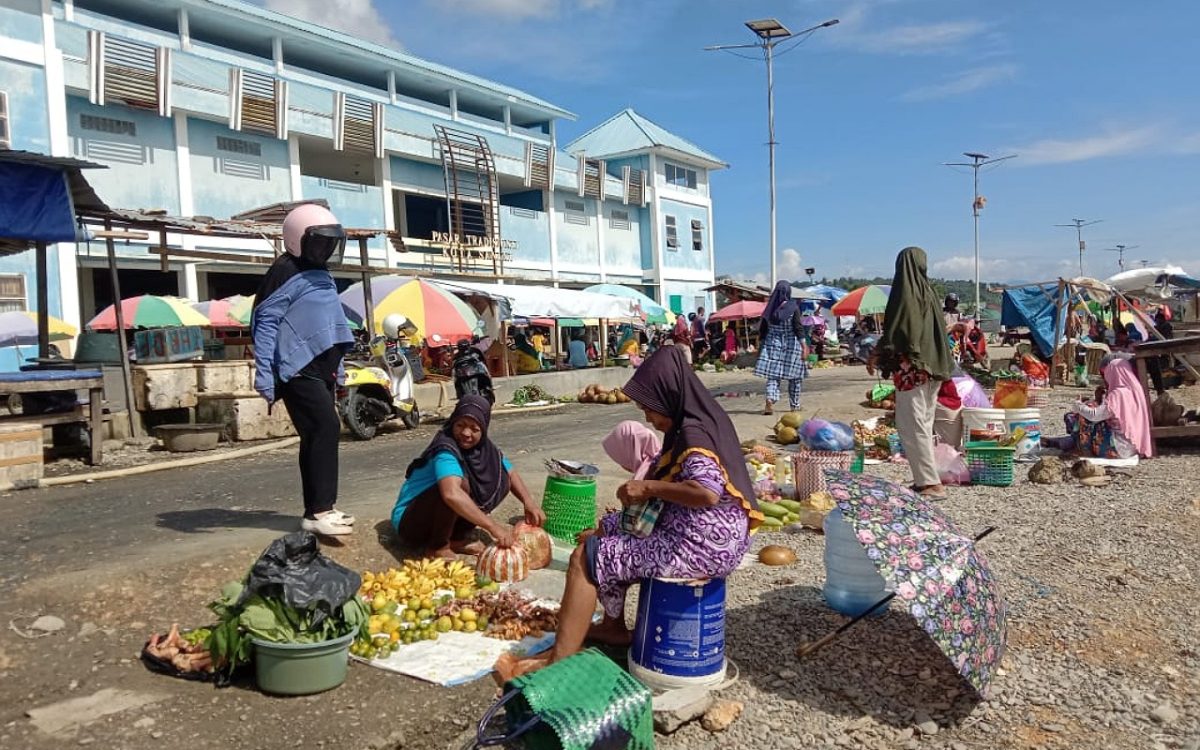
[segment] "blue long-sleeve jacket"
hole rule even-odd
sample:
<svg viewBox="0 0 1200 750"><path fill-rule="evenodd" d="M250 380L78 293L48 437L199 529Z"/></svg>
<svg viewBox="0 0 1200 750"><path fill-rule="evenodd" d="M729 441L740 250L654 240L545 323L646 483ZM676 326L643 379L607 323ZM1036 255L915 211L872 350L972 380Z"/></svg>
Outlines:
<svg viewBox="0 0 1200 750"><path fill-rule="evenodd" d="M256 367L255 388L268 402L274 402L276 383L289 381L316 357L336 345L348 351L354 340L345 317L333 278L325 268L298 272L255 305L251 322ZM339 366L339 382L343 376Z"/></svg>

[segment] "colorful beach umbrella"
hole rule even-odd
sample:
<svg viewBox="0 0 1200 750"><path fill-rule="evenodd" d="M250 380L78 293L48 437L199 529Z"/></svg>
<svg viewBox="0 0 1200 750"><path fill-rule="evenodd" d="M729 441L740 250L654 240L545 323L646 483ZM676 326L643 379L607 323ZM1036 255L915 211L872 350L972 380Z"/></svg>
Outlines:
<svg viewBox="0 0 1200 750"><path fill-rule="evenodd" d="M158 328L188 326L206 326L210 324L208 318L193 308L188 300L169 296L141 295L121 300L121 306L125 328ZM117 330L115 305L110 305L87 323L86 327L92 330Z"/></svg>
<svg viewBox="0 0 1200 750"><path fill-rule="evenodd" d="M715 312L709 317L709 321L741 320L761 317L766 306L766 302L758 301L742 301L730 304Z"/></svg>
<svg viewBox="0 0 1200 750"><path fill-rule="evenodd" d="M232 308L247 299L242 295L234 295L226 298L193 303L192 307L207 318L211 326L215 328L241 328L247 326L247 322L231 315Z"/></svg>
<svg viewBox="0 0 1200 750"><path fill-rule="evenodd" d="M832 496L861 544L894 595L933 640L965 680L983 697L1006 648L1006 603L997 582L972 535L964 532L935 505L911 490L876 477L827 470L827 491Z"/></svg>
<svg viewBox="0 0 1200 750"><path fill-rule="evenodd" d="M228 316L235 321L238 327L248 327L251 321L255 296L243 297L239 295L234 295L239 299L229 307ZM343 302L342 309L350 328L357 330L363 328L363 320L361 315L350 308Z"/></svg>
<svg viewBox="0 0 1200 750"><path fill-rule="evenodd" d="M394 275L376 276L371 279L375 333L382 333L382 320L389 314L399 313L407 317L416 327L418 337L430 337L436 334L452 342L475 335L481 328L481 322L474 310L456 295L421 279ZM346 289L341 295L343 303L362 318L366 315L363 285L359 282Z"/></svg>
<svg viewBox="0 0 1200 750"><path fill-rule="evenodd" d="M9 311L0 313L0 346L17 346L36 345L38 341L38 313L33 311ZM78 330L66 322L49 315L49 340L54 341L70 339L78 335Z"/></svg>
<svg viewBox="0 0 1200 750"><path fill-rule="evenodd" d="M639 303L647 324L674 325L675 314L645 294L624 285L604 283L586 287L583 291L591 292L632 299Z"/></svg>
<svg viewBox="0 0 1200 750"><path fill-rule="evenodd" d="M868 285L854 290L850 292L832 306L831 311L835 316L852 316L857 317L884 313L890 293L891 287L887 285Z"/></svg>

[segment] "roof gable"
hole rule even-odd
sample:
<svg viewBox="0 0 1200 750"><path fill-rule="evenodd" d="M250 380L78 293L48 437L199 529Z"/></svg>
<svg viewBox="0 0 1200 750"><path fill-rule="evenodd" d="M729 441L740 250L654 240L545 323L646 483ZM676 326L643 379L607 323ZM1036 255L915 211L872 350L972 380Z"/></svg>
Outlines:
<svg viewBox="0 0 1200 750"><path fill-rule="evenodd" d="M605 157L659 149L671 151L715 169L729 166L716 156L704 150L687 140L670 132L631 109L627 108L573 141L565 149L571 153L584 152L590 156Z"/></svg>

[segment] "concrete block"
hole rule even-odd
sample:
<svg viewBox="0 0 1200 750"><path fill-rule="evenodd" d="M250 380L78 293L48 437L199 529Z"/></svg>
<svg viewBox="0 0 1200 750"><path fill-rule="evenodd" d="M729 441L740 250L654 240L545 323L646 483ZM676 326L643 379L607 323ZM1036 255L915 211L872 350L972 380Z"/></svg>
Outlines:
<svg viewBox="0 0 1200 750"><path fill-rule="evenodd" d="M179 364L139 365L133 368L134 392L136 407L139 411L195 407L197 403L198 380L196 367L192 362Z"/></svg>
<svg viewBox="0 0 1200 750"><path fill-rule="evenodd" d="M233 441L246 441L270 439L293 436L297 433L282 403L276 403L269 415L266 401L256 394L243 393L228 394L200 394L196 415L197 422L219 423L225 425L228 438Z"/></svg>
<svg viewBox="0 0 1200 750"><path fill-rule="evenodd" d="M713 704L715 698L708 688L700 687L693 687L671 690L654 697L652 705L655 731L661 734L672 734L684 725L701 717Z"/></svg>
<svg viewBox="0 0 1200 750"><path fill-rule="evenodd" d="M253 390L254 367L251 361L225 361L223 362L205 362L196 364L199 393L231 393L248 392Z"/></svg>
<svg viewBox="0 0 1200 750"><path fill-rule="evenodd" d="M497 405L509 402L518 388L535 383L555 396L576 395L588 385L597 384L609 389L625 385L636 371L632 368L614 367L605 368L588 368L577 370L553 371L494 379ZM453 384L450 390L453 394Z"/></svg>
<svg viewBox="0 0 1200 750"><path fill-rule="evenodd" d="M38 486L43 476L43 430L39 422L17 422L0 426L0 490L20 489Z"/></svg>

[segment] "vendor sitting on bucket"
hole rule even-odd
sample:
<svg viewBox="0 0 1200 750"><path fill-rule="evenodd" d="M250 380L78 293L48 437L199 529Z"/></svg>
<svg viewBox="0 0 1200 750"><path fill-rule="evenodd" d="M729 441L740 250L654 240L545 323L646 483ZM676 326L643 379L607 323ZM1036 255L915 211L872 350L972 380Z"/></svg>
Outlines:
<svg viewBox="0 0 1200 750"><path fill-rule="evenodd" d="M724 577L737 567L749 546L749 531L763 520L732 421L693 372L682 349L671 346L659 350L642 364L624 390L644 412L647 422L664 434L661 450L644 478L627 481L616 494L624 507L659 498L664 505L648 535L642 538L622 531L618 512L605 516L598 528L581 533L581 542L571 556L555 642L550 651L524 658L505 653L494 665L496 681L502 683L571 656L589 639L613 645L629 645L632 635L624 621L625 595L630 585L645 578L681 578ZM604 621L593 626L591 621L598 600L605 611ZM630 457L627 468L636 469L640 461ZM631 448L631 452L643 458L644 450Z"/></svg>
<svg viewBox="0 0 1200 750"><path fill-rule="evenodd" d="M526 523L541 526L546 516L512 465L488 436L492 405L478 395L466 395L460 400L443 429L438 432L424 452L409 465L392 514L392 525L402 543L421 550L425 556L453 559L456 554L476 555L483 551L483 544L469 537L477 526L488 532L500 547L511 547L514 543L513 527L493 520L489 515L511 491L524 505Z"/></svg>

